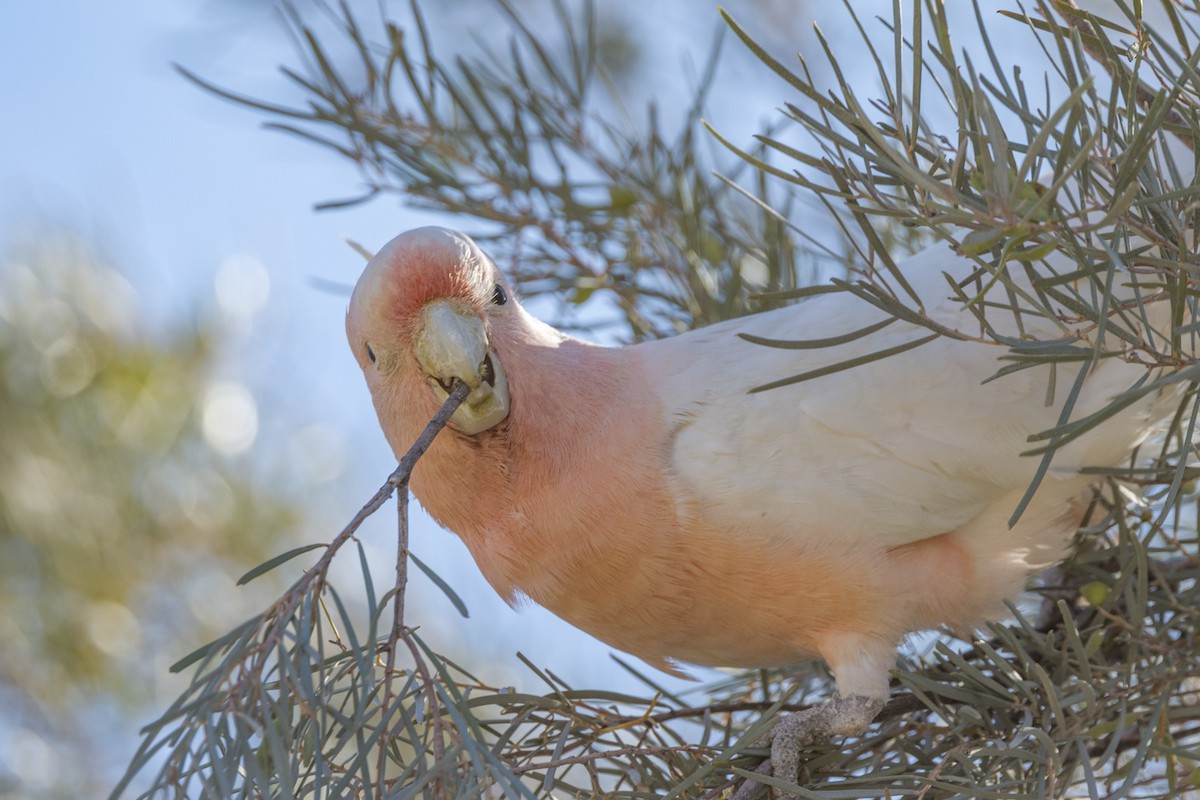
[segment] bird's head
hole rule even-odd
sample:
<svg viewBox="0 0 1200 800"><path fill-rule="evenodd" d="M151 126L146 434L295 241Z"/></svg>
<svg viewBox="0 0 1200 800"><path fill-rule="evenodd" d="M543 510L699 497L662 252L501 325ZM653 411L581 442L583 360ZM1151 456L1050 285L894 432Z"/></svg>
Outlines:
<svg viewBox="0 0 1200 800"><path fill-rule="evenodd" d="M496 333L520 324L510 285L495 266L469 237L441 227L424 227L401 234L385 245L367 265L354 290L346 320L347 337L382 416L381 397L420 405L402 411L422 413L446 400L456 378L466 383L472 390L450 420L453 427L468 435L477 435L500 424L509 414L511 402L505 366L493 340Z"/></svg>

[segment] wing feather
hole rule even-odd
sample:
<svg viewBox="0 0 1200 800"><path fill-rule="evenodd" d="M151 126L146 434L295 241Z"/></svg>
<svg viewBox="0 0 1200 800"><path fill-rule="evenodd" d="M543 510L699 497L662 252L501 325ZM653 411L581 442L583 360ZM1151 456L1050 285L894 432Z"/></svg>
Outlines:
<svg viewBox="0 0 1200 800"><path fill-rule="evenodd" d="M640 347L647 382L657 387L672 437L668 447L668 468L682 499L734 528L761 530L764 523L786 529L832 531L851 539L867 538L884 546L901 545L956 528L1029 484L1039 460L1020 456L1032 434L1054 426L1077 367L1028 368L985 383L1003 364L1004 346L940 337L906 352L788 386L751 394L749 390L764 383L898 347L928 335L928 329L900 321L838 346L801 350L773 348L743 340L738 333L773 339L807 340L847 334L888 318L885 313L848 293L823 295L787 308L745 317ZM970 263L942 246L915 256L906 269L932 317L948 327L978 336L979 322L953 298L943 271L966 275ZM1145 409L1133 408L1126 417L1056 455L1049 481L1076 475L1079 466L1119 461L1144 434ZM1089 375L1075 418L1098 408L1144 373L1141 367L1109 359ZM1061 335L1049 321L1029 319L1034 333L1050 338Z"/></svg>

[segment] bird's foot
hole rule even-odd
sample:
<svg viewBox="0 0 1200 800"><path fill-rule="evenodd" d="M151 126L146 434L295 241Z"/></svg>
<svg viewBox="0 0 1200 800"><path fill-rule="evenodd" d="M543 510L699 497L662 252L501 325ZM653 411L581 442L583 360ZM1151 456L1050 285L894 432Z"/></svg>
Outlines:
<svg viewBox="0 0 1200 800"><path fill-rule="evenodd" d="M803 711L782 715L762 744L770 743L772 756L760 767L760 771L779 779L791 782L797 780L800 762L800 752L805 748L837 736L859 734L865 730L884 706L883 700L857 695L845 697L834 695L830 700ZM730 800L749 800L760 787L754 780L746 780Z"/></svg>

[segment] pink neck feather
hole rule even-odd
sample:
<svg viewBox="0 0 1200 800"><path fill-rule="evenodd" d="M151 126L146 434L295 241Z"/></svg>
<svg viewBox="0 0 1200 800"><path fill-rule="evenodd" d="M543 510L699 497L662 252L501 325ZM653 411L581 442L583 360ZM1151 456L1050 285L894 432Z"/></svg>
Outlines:
<svg viewBox="0 0 1200 800"><path fill-rule="evenodd" d="M660 418L654 402L637 380L636 349L598 347L568 337L521 312L514 316L512 330L493 338L508 374L513 401L510 417L497 428L473 438L451 431L441 434L414 474L413 491L433 517L463 538L490 582L508 601L521 591L545 603L543 592L558 593L549 585L568 552L592 546L579 538L589 530L600 536L599 523L616 512L608 498L626 491L632 482L648 480L654 474L661 485L661 463L629 464L626 459L634 451L629 439L654 435L648 428ZM657 449L643 448L652 461Z"/></svg>

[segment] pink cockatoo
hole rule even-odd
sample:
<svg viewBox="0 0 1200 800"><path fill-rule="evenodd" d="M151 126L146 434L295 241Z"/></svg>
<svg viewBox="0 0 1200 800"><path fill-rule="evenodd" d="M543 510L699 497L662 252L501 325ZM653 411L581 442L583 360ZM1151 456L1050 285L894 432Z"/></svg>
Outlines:
<svg viewBox="0 0 1200 800"><path fill-rule="evenodd" d="M823 658L836 678L837 693L828 704L793 722L830 733L859 733L883 706L898 643L910 632L946 625L965 631L1004 611L1003 600L1020 590L1029 572L1058 561L1082 516L1090 480L1079 467L1119 465L1146 434L1154 414L1146 404L1136 405L1061 450L1015 528L1007 524L1036 471L1038 458L1022 457L1030 435L1055 426L1077 365L1021 370L989 382L1006 348L943 336L895 355L785 387L750 393L764 383L914 342L930 331L900 320L842 344L814 349L780 349L744 339L813 340L850 333L887 319L885 313L848 293L825 294L790 307L735 319L664 340L623 347L599 347L565 335L525 312L506 278L469 237L444 228L421 228L396 237L371 260L354 290L347 317L348 340L365 375L382 428L398 456L407 449L458 380L473 390L413 472L412 490L434 519L461 537L490 584L509 602L523 595L601 640L669 671L679 662L731 667L767 667ZM947 328L979 335L977 317L952 298L946 275L965 280L974 265L941 244L901 265L931 318ZM1106 358L1087 376L1072 418L1097 410L1144 375L1145 367ZM1030 316L1024 332L1047 339L1063 336L1049 321ZM1008 314L998 312L988 319L1003 334Z"/></svg>

